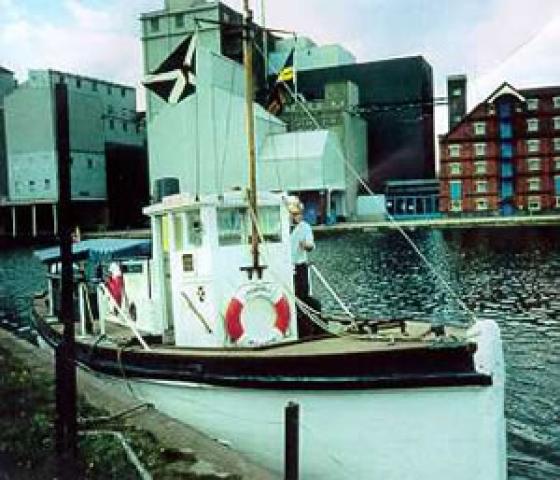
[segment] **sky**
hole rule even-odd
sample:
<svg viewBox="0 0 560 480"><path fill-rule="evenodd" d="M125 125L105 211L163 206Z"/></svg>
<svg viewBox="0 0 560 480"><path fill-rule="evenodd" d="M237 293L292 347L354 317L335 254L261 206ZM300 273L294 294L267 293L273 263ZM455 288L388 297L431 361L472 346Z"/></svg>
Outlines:
<svg viewBox="0 0 560 480"><path fill-rule="evenodd" d="M265 5L264 11L267 27L297 31L299 35L310 37L319 45L338 43L353 53L359 61L371 61L402 56L423 55L433 68L435 96L446 96L446 75L467 74L468 110L489 95L505 80L518 88L553 85L560 85L560 65L558 49L560 42L560 0L409 0L251 0L256 20L262 19L261 5ZM139 17L141 13L163 8L163 0L0 0L0 65L15 72L18 80L24 81L30 68L51 68L138 86L142 74L142 62ZM446 108L436 107L436 132L446 132ZM240 11L243 0L225 0L227 4Z"/></svg>

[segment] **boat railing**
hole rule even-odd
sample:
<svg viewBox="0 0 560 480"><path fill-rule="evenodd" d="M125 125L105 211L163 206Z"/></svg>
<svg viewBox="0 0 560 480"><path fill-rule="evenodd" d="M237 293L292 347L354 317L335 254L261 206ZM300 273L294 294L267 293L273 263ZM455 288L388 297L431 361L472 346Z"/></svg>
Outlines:
<svg viewBox="0 0 560 480"><path fill-rule="evenodd" d="M105 285L101 283L97 286L98 298L106 300L109 307L108 311L104 315L101 310L99 316L100 328L102 335L106 330L106 324L107 316L115 312L118 322L128 327L134 334L143 348L146 350L151 350L136 327L135 323L130 314L117 303Z"/></svg>

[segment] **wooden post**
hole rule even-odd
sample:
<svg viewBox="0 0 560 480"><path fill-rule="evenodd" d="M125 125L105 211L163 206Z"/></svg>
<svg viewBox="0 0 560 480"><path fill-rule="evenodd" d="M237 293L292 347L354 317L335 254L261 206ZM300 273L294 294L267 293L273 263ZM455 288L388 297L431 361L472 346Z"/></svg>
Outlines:
<svg viewBox="0 0 560 480"><path fill-rule="evenodd" d="M293 402L289 402L285 409L285 480L298 480L299 476L299 404Z"/></svg>
<svg viewBox="0 0 560 480"><path fill-rule="evenodd" d="M68 478L72 475L77 451L76 388L75 351L73 307L73 282L70 209L71 205L69 117L68 108L68 94L66 84L57 82L55 89L56 142L58 155L58 211L61 260L61 304L60 315L64 326L63 337L56 350L56 446L59 457L62 474Z"/></svg>

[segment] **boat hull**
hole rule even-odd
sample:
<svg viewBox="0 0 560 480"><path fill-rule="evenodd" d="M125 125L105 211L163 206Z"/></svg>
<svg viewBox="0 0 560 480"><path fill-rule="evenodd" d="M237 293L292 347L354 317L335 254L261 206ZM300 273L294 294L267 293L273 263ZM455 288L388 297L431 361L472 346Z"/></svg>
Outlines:
<svg viewBox="0 0 560 480"><path fill-rule="evenodd" d="M499 407L501 393L496 386L486 387L481 386L405 389L323 390L289 390L243 389L184 382L151 381L134 379L127 382L104 374L105 380L143 400L153 402L159 410L206 433L213 438L228 444L254 461L279 473L283 472L284 438L284 408L290 401L300 404L300 454L301 478L328 480L352 479L367 480L374 478L393 480L413 479L502 480L506 477L503 413Z"/></svg>
<svg viewBox="0 0 560 480"><path fill-rule="evenodd" d="M468 334L477 339L474 350L468 344L399 349L391 345L379 350L358 342L352 351L333 352L324 346L337 339L319 341L316 345L296 345L247 352L177 349L143 350L137 347L119 347L76 341L76 357L80 365L116 387L154 405L157 409L194 427L214 438L226 442L255 462L279 473L283 472L284 438L284 409L290 401L301 406L300 443L301 478L308 480L372 479L397 480L409 479L506 480L506 454L504 404L504 364L499 329L493 320L476 323ZM60 341L60 332L38 318L37 329L52 348ZM295 354L299 349L306 351L315 347L314 354Z"/></svg>

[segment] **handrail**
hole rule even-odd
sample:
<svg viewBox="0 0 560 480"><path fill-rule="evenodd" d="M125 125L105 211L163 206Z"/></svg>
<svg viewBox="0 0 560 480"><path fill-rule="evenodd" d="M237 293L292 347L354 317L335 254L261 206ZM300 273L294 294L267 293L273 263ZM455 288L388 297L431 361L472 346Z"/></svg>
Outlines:
<svg viewBox="0 0 560 480"><path fill-rule="evenodd" d="M119 315L119 317L123 319L126 326L130 328L140 343L143 348L148 351L151 350L135 326L133 321L128 313L123 310L116 302L104 284L100 283L98 286L98 290L108 299L110 307L115 309ZM100 316L100 322L101 320L101 314Z"/></svg>

